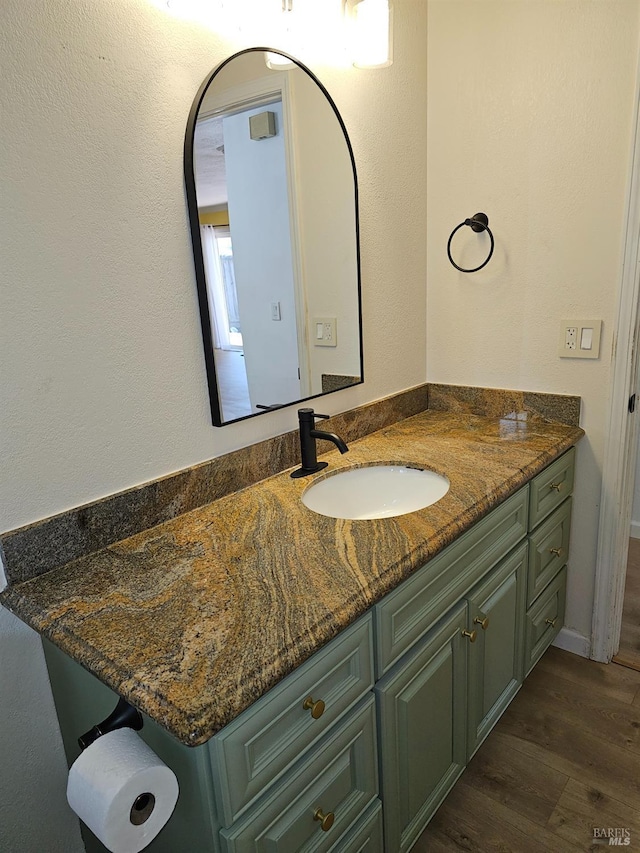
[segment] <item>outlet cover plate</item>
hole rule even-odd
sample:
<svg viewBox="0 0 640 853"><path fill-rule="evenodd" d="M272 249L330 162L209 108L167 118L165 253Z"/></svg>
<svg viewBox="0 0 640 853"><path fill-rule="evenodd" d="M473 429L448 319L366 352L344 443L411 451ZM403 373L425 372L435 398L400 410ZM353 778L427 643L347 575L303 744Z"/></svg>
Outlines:
<svg viewBox="0 0 640 853"><path fill-rule="evenodd" d="M598 359L600 352L600 343L602 324L602 319L583 319L570 318L561 321L559 343L559 356L563 358ZM584 340L589 337L588 330L592 330L591 335L590 348L585 348L583 344Z"/></svg>
<svg viewBox="0 0 640 853"><path fill-rule="evenodd" d="M337 321L335 317L315 317L313 320L313 335L312 339L315 346L332 347L337 347Z"/></svg>

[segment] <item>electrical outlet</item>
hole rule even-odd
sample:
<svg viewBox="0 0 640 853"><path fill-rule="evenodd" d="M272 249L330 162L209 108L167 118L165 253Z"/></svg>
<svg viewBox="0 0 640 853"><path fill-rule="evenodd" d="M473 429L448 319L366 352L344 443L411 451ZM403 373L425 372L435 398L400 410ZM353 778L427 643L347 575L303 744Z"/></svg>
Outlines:
<svg viewBox="0 0 640 853"><path fill-rule="evenodd" d="M312 320L313 337L313 342L315 346L333 347L337 347L337 323L336 318L326 317L319 317Z"/></svg>
<svg viewBox="0 0 640 853"><path fill-rule="evenodd" d="M561 321L559 348L559 356L565 358L578 358L595 359L599 357L600 342L602 322L600 319L571 319Z"/></svg>
<svg viewBox="0 0 640 853"><path fill-rule="evenodd" d="M571 350L575 350L577 345L577 336L578 330L576 326L570 326L565 328L565 349Z"/></svg>

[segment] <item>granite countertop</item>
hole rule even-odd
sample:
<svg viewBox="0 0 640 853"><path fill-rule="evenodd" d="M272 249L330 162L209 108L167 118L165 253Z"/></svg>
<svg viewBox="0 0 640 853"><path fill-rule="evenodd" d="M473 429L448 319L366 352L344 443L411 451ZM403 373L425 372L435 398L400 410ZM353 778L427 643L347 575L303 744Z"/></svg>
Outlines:
<svg viewBox="0 0 640 853"><path fill-rule="evenodd" d="M330 466L315 477L295 480L283 472L34 578L11 585L0 596L3 604L188 746L203 743L408 576L582 437L581 428L537 419L503 419L427 410L352 442L346 456L333 451L322 456ZM408 463L434 470L450 478L450 492L435 505L400 517L362 521L331 519L307 510L298 499L312 481L335 470L373 462Z"/></svg>

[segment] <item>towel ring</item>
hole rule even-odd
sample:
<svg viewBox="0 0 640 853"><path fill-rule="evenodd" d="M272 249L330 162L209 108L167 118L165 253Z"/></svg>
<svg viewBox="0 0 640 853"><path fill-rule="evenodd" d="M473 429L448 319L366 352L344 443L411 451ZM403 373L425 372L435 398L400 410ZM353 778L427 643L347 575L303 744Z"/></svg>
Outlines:
<svg viewBox="0 0 640 853"><path fill-rule="evenodd" d="M464 273L473 273L483 268L489 261L492 256L494 249L494 237L488 225L488 216L481 212L471 217L466 219L453 230L449 238L447 246L447 251L448 257L452 265L458 270ZM454 262L450 249L452 240L457 231L464 226L469 226L473 231L478 233L484 231L488 233L491 243L489 253L484 262L477 267L472 269L464 269Z"/></svg>

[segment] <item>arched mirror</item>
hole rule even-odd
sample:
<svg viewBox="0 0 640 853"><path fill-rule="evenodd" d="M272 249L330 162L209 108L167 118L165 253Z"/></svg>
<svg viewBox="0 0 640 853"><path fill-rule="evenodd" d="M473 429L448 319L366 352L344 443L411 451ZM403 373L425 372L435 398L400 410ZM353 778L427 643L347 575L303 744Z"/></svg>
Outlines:
<svg viewBox="0 0 640 853"><path fill-rule="evenodd" d="M353 154L343 121L324 87L307 68L284 54L257 48L240 52L221 64L199 89L189 117L185 141L185 180L213 424L219 426L363 382L358 227L357 184Z"/></svg>

